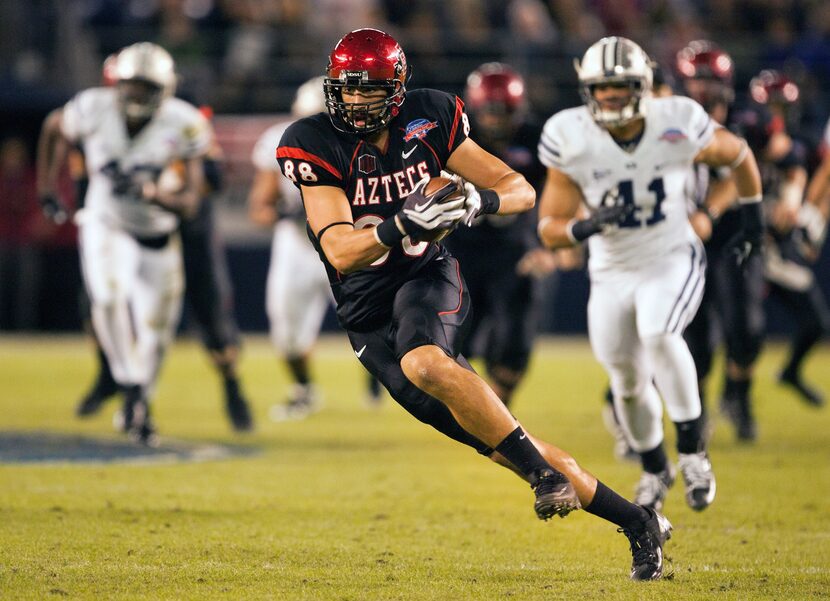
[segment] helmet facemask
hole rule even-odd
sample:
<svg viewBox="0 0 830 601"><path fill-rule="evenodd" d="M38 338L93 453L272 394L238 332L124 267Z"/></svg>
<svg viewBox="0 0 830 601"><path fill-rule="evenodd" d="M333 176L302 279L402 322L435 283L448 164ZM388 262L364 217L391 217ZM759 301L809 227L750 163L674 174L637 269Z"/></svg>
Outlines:
<svg viewBox="0 0 830 601"><path fill-rule="evenodd" d="M119 100L123 113L129 121L145 121L151 119L159 107L163 99L163 89L150 82L138 79L118 81L117 87Z"/></svg>
<svg viewBox="0 0 830 601"><path fill-rule="evenodd" d="M114 72L121 108L129 121L145 121L151 119L166 98L175 94L176 80L174 62L168 52L156 44L145 42L141 42L127 47L120 51L115 62Z"/></svg>
<svg viewBox="0 0 830 601"><path fill-rule="evenodd" d="M405 94L405 87L398 81L364 79L360 77L351 77L346 73L343 78L325 78L324 85L326 100L326 107L334 125L341 131L348 133L368 134L385 128L398 113ZM343 100L343 88L356 88L368 91L384 90L386 96L366 102L348 103Z"/></svg>

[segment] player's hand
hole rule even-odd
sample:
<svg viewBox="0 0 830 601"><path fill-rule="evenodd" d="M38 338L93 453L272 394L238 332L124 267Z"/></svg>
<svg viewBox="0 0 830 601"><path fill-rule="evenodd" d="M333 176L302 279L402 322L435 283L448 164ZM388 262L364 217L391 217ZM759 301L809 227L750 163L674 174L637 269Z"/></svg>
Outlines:
<svg viewBox="0 0 830 601"><path fill-rule="evenodd" d="M634 204L621 204L623 205L606 206L602 206L595 210L588 219L599 231L608 226L618 225L628 217L634 211Z"/></svg>
<svg viewBox="0 0 830 601"><path fill-rule="evenodd" d="M465 199L460 197L448 200L437 194L427 197L423 191L429 179L425 178L419 182L405 200L403 208L398 215L403 227L409 235L416 235L421 231L431 231L437 229L447 229L456 226L465 214Z"/></svg>
<svg viewBox="0 0 830 601"><path fill-rule="evenodd" d="M757 231L745 229L736 233L727 243L727 247L733 255L738 266L743 267L751 256L755 255L760 253L763 245L763 232L759 230Z"/></svg>
<svg viewBox="0 0 830 601"><path fill-rule="evenodd" d="M58 198L53 194L43 194L38 199L44 214L49 220L58 225L61 225L67 221L69 215L67 210Z"/></svg>
<svg viewBox="0 0 830 601"><path fill-rule="evenodd" d="M536 248L526 252L517 264L516 269L517 274L540 279L548 275L557 269L558 263L556 254L552 251L542 248Z"/></svg>
<svg viewBox="0 0 830 601"><path fill-rule="evenodd" d="M469 227L472 226L474 220L481 214L482 202L480 193L473 184L462 180L465 198L465 212L461 221L465 225Z"/></svg>

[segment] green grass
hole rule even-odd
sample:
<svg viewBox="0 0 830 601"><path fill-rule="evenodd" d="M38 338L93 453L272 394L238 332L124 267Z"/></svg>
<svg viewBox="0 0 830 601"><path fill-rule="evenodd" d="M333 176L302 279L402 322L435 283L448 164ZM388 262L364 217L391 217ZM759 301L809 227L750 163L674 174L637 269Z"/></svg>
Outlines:
<svg viewBox="0 0 830 601"><path fill-rule="evenodd" d="M100 464L0 465L0 599L255 599L324 600L659 599L830 599L830 411L810 409L773 383L783 349L770 345L760 361L756 386L760 439L754 446L736 445L727 424L719 423L710 449L718 477L718 499L705 513L695 513L685 506L679 485L665 506L676 532L667 549L675 576L662 582L639 584L627 580L630 557L626 541L611 525L583 512L545 524L534 519L531 490L514 476L415 421L389 400L378 412L363 408L363 373L343 338L323 341L315 368L327 402L323 411L304 422L277 425L266 420L267 407L282 399L287 380L265 339L249 339L242 362L245 389L254 401L259 430L244 438L231 434L223 414L219 383L199 346L186 340L172 348L156 394L156 417L162 435L176 440L250 444L262 450L256 455L206 463L146 465ZM615 462L599 415L605 378L582 339L540 343L528 379L516 399L515 412L529 430L563 447L610 486L629 496L638 478L637 466ZM0 430L39 430L111 437L110 408L88 422L71 416L75 402L92 378L93 362L89 344L78 338L0 338ZM830 392L830 348L824 346L808 362L807 376Z"/></svg>

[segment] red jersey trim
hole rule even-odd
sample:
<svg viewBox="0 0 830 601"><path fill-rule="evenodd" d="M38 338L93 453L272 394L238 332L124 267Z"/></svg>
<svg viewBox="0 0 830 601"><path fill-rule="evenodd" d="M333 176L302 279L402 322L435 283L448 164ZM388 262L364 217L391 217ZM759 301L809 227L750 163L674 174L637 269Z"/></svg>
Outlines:
<svg viewBox="0 0 830 601"><path fill-rule="evenodd" d="M463 110L464 103L460 98L456 96L456 107L454 121L450 132L448 146L448 151L451 151L453 147L455 137L461 117Z"/></svg>
<svg viewBox="0 0 830 601"><path fill-rule="evenodd" d="M341 173L332 165L323 159L300 148L294 147L278 147L276 154L276 159L292 159L301 160L313 163L326 170L339 179L343 180Z"/></svg>
<svg viewBox="0 0 830 601"><path fill-rule="evenodd" d="M349 178L352 175L355 158L356 158L359 151L363 145L363 141L361 140L356 147L351 158L349 165Z"/></svg>
<svg viewBox="0 0 830 601"><path fill-rule="evenodd" d="M438 316L455 314L459 312L462 305L463 297L463 280L460 273L460 262L456 259L456 265L457 277L459 285L459 299L458 304L456 308L450 311L446 311L438 312Z"/></svg>

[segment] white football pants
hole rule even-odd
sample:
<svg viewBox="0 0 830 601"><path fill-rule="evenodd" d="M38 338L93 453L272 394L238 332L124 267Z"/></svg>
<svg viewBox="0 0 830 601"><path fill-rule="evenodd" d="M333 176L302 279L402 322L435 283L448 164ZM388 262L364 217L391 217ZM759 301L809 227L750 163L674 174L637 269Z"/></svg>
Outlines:
<svg viewBox="0 0 830 601"><path fill-rule="evenodd" d="M689 349L682 337L683 331L698 310L704 287L705 255L701 243L695 241L668 252L657 260L650 260L647 265L625 269L610 269L591 273L591 292L588 307L589 336L593 351L608 373L616 410L631 445L637 451L651 450L663 440L661 395L672 422L687 422L700 416L701 409L696 370Z"/></svg>
<svg viewBox="0 0 830 601"><path fill-rule="evenodd" d="M164 248L154 249L142 246L127 232L109 225L88 213L79 225L79 245L84 282L90 299L93 327L111 367L114 379L121 385L142 385L149 392L154 386L164 353L173 339L181 313L184 284L180 239L175 233Z"/></svg>
<svg viewBox="0 0 830 601"><path fill-rule="evenodd" d="M333 299L324 266L304 231L304 224L291 219L281 219L275 227L266 291L266 309L269 317L271 339L279 353L290 358L306 355L317 340L325 314Z"/></svg>

